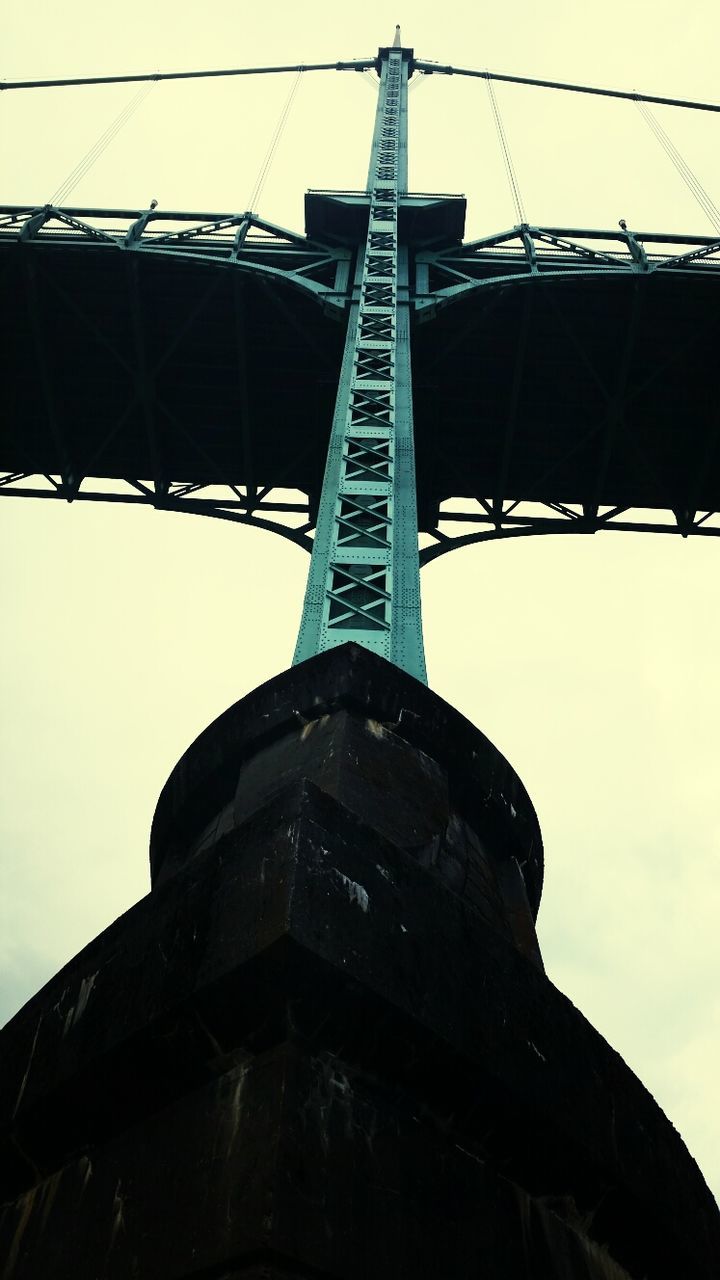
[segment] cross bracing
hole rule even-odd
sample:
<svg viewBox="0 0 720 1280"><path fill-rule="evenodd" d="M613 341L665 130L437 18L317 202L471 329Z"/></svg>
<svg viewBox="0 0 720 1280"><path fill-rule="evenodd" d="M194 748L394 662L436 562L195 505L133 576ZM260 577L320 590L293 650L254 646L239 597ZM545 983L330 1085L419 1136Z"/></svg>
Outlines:
<svg viewBox="0 0 720 1280"><path fill-rule="evenodd" d="M413 53L398 46L379 52L381 86L366 189L308 192L304 236L247 213L6 207L0 210L0 267L6 296L16 299L1 318L7 414L2 437L0 496L137 503L257 525L278 532L314 554L297 657L354 637L423 677L417 565L471 542L526 535L632 530L704 536L720 534L720 461L713 384L720 240L655 232L521 225L465 243L463 197L406 192L406 91Z"/></svg>
<svg viewBox="0 0 720 1280"><path fill-rule="evenodd" d="M351 253L342 247L318 244L306 237L270 223L249 212L238 214L190 213L186 211L118 210L59 208L47 205L39 209L0 205L0 246L8 242L24 244L40 242L44 249L50 245L72 248L87 244L114 254L123 249L158 258L170 256L188 262L216 263L270 277L279 273L283 282L330 300L342 289Z"/></svg>
<svg viewBox="0 0 720 1280"><path fill-rule="evenodd" d="M327 462L320 496L317 527L295 658L296 662L351 638L382 654L422 680L426 679L420 613L418 530L410 360L409 293L409 260L407 238L400 223L400 198L407 193L407 89L410 53L397 42L380 55L380 88L363 211L366 217L364 242L359 245ZM383 460L358 467L358 456Z"/></svg>

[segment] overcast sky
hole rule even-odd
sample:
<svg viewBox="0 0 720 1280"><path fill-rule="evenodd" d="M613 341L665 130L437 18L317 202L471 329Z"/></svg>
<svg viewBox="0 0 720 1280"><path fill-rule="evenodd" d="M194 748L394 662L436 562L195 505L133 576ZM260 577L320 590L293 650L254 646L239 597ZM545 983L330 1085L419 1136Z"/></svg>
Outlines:
<svg viewBox="0 0 720 1280"><path fill-rule="evenodd" d="M423 590L429 682L492 738L521 775L537 808L546 844L546 882L538 929L549 974L634 1068L680 1130L716 1193L720 1190L720 1010L717 991L719 706L717 671L719 543L703 539L615 534L496 542L456 552L424 570ZM225 707L291 661L307 568L306 554L270 534L170 513L9 499L0 503L2 546L1 764L3 1015L7 1017L84 944L148 890L147 841L155 800L170 769L194 736ZM245 8L220 0L208 11L164 0L109 23L106 7L72 11L43 0L5 14L0 78L9 79L373 56L398 21L418 56L444 62L678 96L718 99L715 12L708 4L535 4L520 0L510 10L472 3L388 5L370 0L352 9L328 3ZM497 94L531 223L614 227L622 216L636 229L713 232L633 105L498 84ZM230 210L244 210L291 82L280 78L157 85L68 200L73 204ZM421 81L411 95L411 188L466 192L470 236L508 228L515 220L483 82L435 77ZM375 98L367 76L330 73L304 77L257 210L270 220L301 230L305 187L359 187L364 182ZM2 203L45 203L137 90L121 86L0 94ZM657 109L657 116L717 201L719 117Z"/></svg>

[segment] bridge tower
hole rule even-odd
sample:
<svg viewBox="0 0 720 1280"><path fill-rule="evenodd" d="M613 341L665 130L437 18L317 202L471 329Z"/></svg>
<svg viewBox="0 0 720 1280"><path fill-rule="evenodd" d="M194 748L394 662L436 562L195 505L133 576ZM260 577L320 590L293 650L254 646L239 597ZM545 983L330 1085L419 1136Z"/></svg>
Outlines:
<svg viewBox="0 0 720 1280"><path fill-rule="evenodd" d="M679 534L700 533L720 504L720 478L703 446L709 411L693 379L694 329L714 304L720 242L694 239L653 259L644 247L665 239L621 230L621 253L608 250L609 233L523 226L463 245L463 200L407 193L407 79L416 61L399 35L373 59L381 82L365 191L308 193L305 238L245 214L174 215L162 231L157 209L131 211L121 235L97 210L5 209L0 245L9 285L26 294L26 324L7 328L8 394L35 428L9 435L1 491L79 501L111 496L83 486L86 479L129 483L128 500L176 510L206 511L267 528L285 516L308 521L276 529L313 552L294 665L227 710L186 751L163 788L151 827L151 893L84 949L3 1030L0 1090L0 1251L4 1280L478 1280L716 1280L720 1243L719 1211L678 1134L631 1071L546 977L535 930L543 877L543 844L534 807L517 774L485 736L426 687L420 613L418 528L436 538L423 558L493 535L635 526L623 513L672 505ZM445 347L444 377L463 387L457 407L422 389L423 353L411 362L411 309L430 318L461 315ZM62 324L66 306L88 334L78 386L55 375L78 343ZM329 448L323 384L308 356L339 354ZM682 420L686 463L669 487L663 469L678 456L672 406L695 395L697 412ZM456 510L457 539L440 530L440 507L454 484L477 511ZM480 387L496 433L479 433L463 414ZM629 442L651 428L654 465L637 474ZM99 444L93 431L112 386L119 417ZM215 361L212 384L199 399L187 369ZM271 497L291 474L308 507ZM558 356L560 327L585 365ZM427 459L441 413L447 447ZM186 306L179 326L169 305L180 287ZM311 389L321 398L320 427L311 420ZM251 422L262 407L264 431L252 440ZM494 303L467 316L483 290ZM547 513L518 514L523 497ZM315 447L292 455L300 434Z"/></svg>
<svg viewBox="0 0 720 1280"><path fill-rule="evenodd" d="M410 354L410 289L407 235L400 221L401 200L407 196L407 91L413 51L401 46L399 27L392 47L379 50L380 85L363 211L367 213L367 233L357 252L353 292L309 576L295 661L353 639L422 680L426 679L420 608L419 558Z"/></svg>

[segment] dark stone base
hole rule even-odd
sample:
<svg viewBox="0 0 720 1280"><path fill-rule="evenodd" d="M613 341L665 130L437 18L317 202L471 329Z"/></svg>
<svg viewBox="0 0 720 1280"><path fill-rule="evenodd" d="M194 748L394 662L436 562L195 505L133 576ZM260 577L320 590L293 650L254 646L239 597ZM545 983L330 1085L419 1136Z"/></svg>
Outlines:
<svg viewBox="0 0 720 1280"><path fill-rule="evenodd" d="M537 824L520 782L486 740L435 696L368 652L352 648L325 655L270 682L211 726L181 761L161 799L154 830L156 889L76 957L3 1031L0 1257L5 1280L309 1279L560 1280L710 1280L718 1274L720 1223L714 1201L680 1139L636 1077L544 975L532 925L542 863Z"/></svg>

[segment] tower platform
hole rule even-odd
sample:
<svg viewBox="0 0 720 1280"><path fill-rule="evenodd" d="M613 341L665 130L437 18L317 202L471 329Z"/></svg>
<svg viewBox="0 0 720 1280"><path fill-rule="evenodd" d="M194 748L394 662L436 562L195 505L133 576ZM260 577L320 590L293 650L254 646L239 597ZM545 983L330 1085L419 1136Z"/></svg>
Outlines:
<svg viewBox="0 0 720 1280"><path fill-rule="evenodd" d="M322 654L273 679L231 708L203 733L178 763L160 797L151 840L152 892L77 955L2 1032L2 1213L0 1232L3 1280L233 1280L338 1280L497 1277L503 1280L710 1280L718 1274L720 1221L715 1203L680 1138L639 1081L544 973L534 927L542 883L542 842L532 803L512 767L477 729L423 685L365 649L351 644Z"/></svg>

